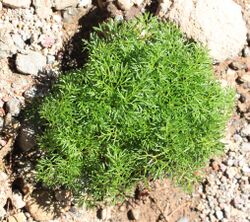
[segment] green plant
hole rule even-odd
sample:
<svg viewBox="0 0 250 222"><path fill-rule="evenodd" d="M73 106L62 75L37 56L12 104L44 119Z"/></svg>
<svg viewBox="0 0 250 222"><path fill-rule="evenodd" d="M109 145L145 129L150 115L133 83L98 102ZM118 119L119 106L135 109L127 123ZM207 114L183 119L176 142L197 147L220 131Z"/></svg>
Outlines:
<svg viewBox="0 0 250 222"><path fill-rule="evenodd" d="M85 46L90 54L87 64L80 70L73 71L62 76L50 95L45 99L40 108L40 117L45 123L45 130L39 141L40 147L44 149L47 155L39 161L37 169L38 179L50 186L56 186L63 185L70 189L84 193L88 199L96 201L106 198L113 200L119 197L135 183L140 180L147 178L159 178L166 175L176 178L178 183L191 184L195 179L194 172L213 154L222 147L219 140L223 135L223 131L233 106L233 95L232 90L222 89L214 77L210 60L206 50L197 44L186 40L178 29L172 24L160 22L155 18L147 15L131 21L121 23L111 20L95 29Z"/></svg>

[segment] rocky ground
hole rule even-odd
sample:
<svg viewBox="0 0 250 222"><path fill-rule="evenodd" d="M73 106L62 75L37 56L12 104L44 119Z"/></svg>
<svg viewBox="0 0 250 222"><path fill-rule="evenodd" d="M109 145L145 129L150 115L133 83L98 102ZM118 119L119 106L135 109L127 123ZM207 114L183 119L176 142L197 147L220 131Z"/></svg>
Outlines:
<svg viewBox="0 0 250 222"><path fill-rule="evenodd" d="M250 221L250 5L249 1L239 0L235 1L229 0L220 1L214 0L165 0L157 1L129 0L105 1L99 0L96 4L89 0L1 0L0 5L0 220L12 222L37 221L84 221L88 222L95 221L158 221L179 222L204 221L241 222ZM36 158L41 152L36 148L35 137L36 129L23 118L22 111L27 109L36 97L43 97L47 92L62 70L67 70L73 67L80 67L84 62L86 58L84 54L80 53L79 46L82 38L87 38L93 26L110 17L120 20L130 19L147 9L164 19L170 20L178 24L186 35L207 45L215 62L215 73L223 86L229 85L237 89L237 108L231 120L224 140L225 146L225 152L219 157L213 158L205 169L204 179L191 196L175 187L167 180L152 182L146 189L139 185L132 196L124 202L112 207L101 205L90 210L83 207L79 208L74 205L74 199L69 191L61 190L47 190L34 182L34 169Z"/></svg>

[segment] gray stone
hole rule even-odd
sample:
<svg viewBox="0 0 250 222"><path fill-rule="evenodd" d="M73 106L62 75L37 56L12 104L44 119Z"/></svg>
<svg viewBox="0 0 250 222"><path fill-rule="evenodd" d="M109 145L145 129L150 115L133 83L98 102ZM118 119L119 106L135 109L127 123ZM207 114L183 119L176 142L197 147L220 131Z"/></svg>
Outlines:
<svg viewBox="0 0 250 222"><path fill-rule="evenodd" d="M36 97L38 93L37 87L33 86L31 88L26 91L25 91L23 95L26 100L30 101Z"/></svg>
<svg viewBox="0 0 250 222"><path fill-rule="evenodd" d="M221 210L217 210L215 213L216 217L218 220L222 220L224 216L223 217L223 212Z"/></svg>
<svg viewBox="0 0 250 222"><path fill-rule="evenodd" d="M30 150L36 146L35 129L35 127L31 125L23 125L20 130L17 140L19 148L24 152L26 152Z"/></svg>
<svg viewBox="0 0 250 222"><path fill-rule="evenodd" d="M2 0L3 5L6 6L13 8L29 8L31 4L31 0Z"/></svg>
<svg viewBox="0 0 250 222"><path fill-rule="evenodd" d="M178 25L179 25L181 29L188 37L200 42L207 46L210 51L211 57L218 61L224 61L225 59L237 56L240 51L242 51L246 41L247 28L241 12L241 7L232 0L225 0L221 1L215 0L175 0L170 8L169 12L165 16Z"/></svg>
<svg viewBox="0 0 250 222"><path fill-rule="evenodd" d="M22 54L18 54L16 60L16 67L18 71L24 74L36 75L45 67L46 63L46 57L41 54L37 52L30 52L30 53L26 55Z"/></svg>
<svg viewBox="0 0 250 222"><path fill-rule="evenodd" d="M54 6L56 10L63 10L69 7L76 7L78 5L79 1L80 0L55 0L54 2Z"/></svg>
<svg viewBox="0 0 250 222"><path fill-rule="evenodd" d="M20 100L14 97L15 98L11 98L6 104L7 111L13 116L17 117L19 114L21 110L21 104Z"/></svg>
<svg viewBox="0 0 250 222"><path fill-rule="evenodd" d="M51 55L47 55L47 64L53 64L55 61L55 56Z"/></svg>
<svg viewBox="0 0 250 222"><path fill-rule="evenodd" d="M24 49L25 43L20 35L16 34L15 34L11 36L13 37L12 38L14 43L20 52L21 51Z"/></svg>
<svg viewBox="0 0 250 222"><path fill-rule="evenodd" d="M25 201L24 203L22 195L20 192L16 192L12 194L11 200L13 205L16 209L20 209L24 207L25 207Z"/></svg>

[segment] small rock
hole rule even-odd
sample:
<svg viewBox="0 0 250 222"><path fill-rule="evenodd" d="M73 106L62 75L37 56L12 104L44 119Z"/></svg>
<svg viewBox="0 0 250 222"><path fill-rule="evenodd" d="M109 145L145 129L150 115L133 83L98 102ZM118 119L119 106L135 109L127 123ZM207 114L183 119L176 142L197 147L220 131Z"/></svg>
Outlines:
<svg viewBox="0 0 250 222"><path fill-rule="evenodd" d="M26 152L30 150L36 146L35 131L35 127L31 125L25 125L25 124L21 127L17 140L18 145L23 152Z"/></svg>
<svg viewBox="0 0 250 222"><path fill-rule="evenodd" d="M145 1L143 0L133 0L133 3L138 6L143 5L141 4Z"/></svg>
<svg viewBox="0 0 250 222"><path fill-rule="evenodd" d="M12 38L14 42L14 43L20 52L21 51L24 49L25 43L20 35L16 34L15 34L11 36L13 37Z"/></svg>
<svg viewBox="0 0 250 222"><path fill-rule="evenodd" d="M34 7L37 9L37 8L41 8L45 10L48 8L51 8L52 7L52 3L51 0L33 0L32 2Z"/></svg>
<svg viewBox="0 0 250 222"><path fill-rule="evenodd" d="M33 86L31 88L24 92L23 97L24 95L24 98L30 101L35 98L38 93L37 87Z"/></svg>
<svg viewBox="0 0 250 222"><path fill-rule="evenodd" d="M77 5L80 7L88 7L92 4L92 0L80 0L79 4Z"/></svg>
<svg viewBox="0 0 250 222"><path fill-rule="evenodd" d="M244 142L243 144L242 142L241 149L242 151L246 152L250 152L250 143L248 142L249 143Z"/></svg>
<svg viewBox="0 0 250 222"><path fill-rule="evenodd" d="M63 15L63 21L66 23L70 23L71 26L71 23L75 21L77 19L78 19L86 14L87 14L88 10L87 8L76 8L70 7L72 8L66 8L68 9L64 10Z"/></svg>
<svg viewBox="0 0 250 222"><path fill-rule="evenodd" d="M3 129L4 125L4 118L0 117L0 131Z"/></svg>
<svg viewBox="0 0 250 222"><path fill-rule="evenodd" d="M226 171L226 173L229 179L232 179L234 176L235 178L235 176L237 173L237 169L234 167L229 167Z"/></svg>
<svg viewBox="0 0 250 222"><path fill-rule="evenodd" d="M100 214L100 218L103 220L109 220L110 219L112 215L111 216L112 211L111 213L111 208L107 207L108 208L101 209Z"/></svg>
<svg viewBox="0 0 250 222"><path fill-rule="evenodd" d="M41 44L44 48L48 48L52 47L55 43L55 41L54 37L47 35L42 35L39 39L41 43Z"/></svg>
<svg viewBox="0 0 250 222"><path fill-rule="evenodd" d="M128 211L128 215L129 219L136 220L137 220L141 217L140 216L141 213L139 208L135 208L133 209L132 209Z"/></svg>
<svg viewBox="0 0 250 222"><path fill-rule="evenodd" d="M22 54L18 54L16 60L16 67L18 71L24 74L37 75L39 71L40 71L45 67L46 63L46 57L41 54L37 52L32 52L26 55Z"/></svg>
<svg viewBox="0 0 250 222"><path fill-rule="evenodd" d="M17 49L11 36L9 33L10 30L5 30L0 28L0 59L2 58L6 58L11 56L17 52Z"/></svg>
<svg viewBox="0 0 250 222"><path fill-rule="evenodd" d="M215 0L176 0L171 2L171 6L166 16L170 20L177 24L183 32L185 32L188 37L200 42L207 46L211 57L217 61L221 61L238 55L238 53L242 51L246 42L246 36L247 32L246 23L242 16L242 8L232 0L225 0L221 1Z"/></svg>
<svg viewBox="0 0 250 222"><path fill-rule="evenodd" d="M15 192L17 193L13 193L12 198L11 198L13 206L17 209L21 209L21 208L25 207L25 202L23 200L22 194L19 192Z"/></svg>
<svg viewBox="0 0 250 222"><path fill-rule="evenodd" d="M14 215L9 217L8 218L8 222L26 222L27 220L26 219L26 215L25 217L24 213L21 212Z"/></svg>
<svg viewBox="0 0 250 222"><path fill-rule="evenodd" d="M31 0L2 0L3 5L8 7L15 8L29 8L31 4Z"/></svg>
<svg viewBox="0 0 250 222"><path fill-rule="evenodd" d="M224 216L223 217L223 212L221 210L217 210L215 213L216 217L218 220L222 220Z"/></svg>
<svg viewBox="0 0 250 222"><path fill-rule="evenodd" d="M53 14L53 12L51 8L45 8L47 9L41 8L37 8L36 10L36 14L37 14L39 18L43 19L48 18Z"/></svg>
<svg viewBox="0 0 250 222"><path fill-rule="evenodd" d="M58 10L63 10L69 7L76 7L78 5L79 1L80 0L55 0L54 3L55 9Z"/></svg>
<svg viewBox="0 0 250 222"><path fill-rule="evenodd" d="M233 138L236 143L238 143L242 142L243 139L242 138L239 134L234 134Z"/></svg>
<svg viewBox="0 0 250 222"><path fill-rule="evenodd" d="M117 0L117 3L119 7L123 10L127 11L128 10L133 6L133 2L130 0Z"/></svg>
<svg viewBox="0 0 250 222"><path fill-rule="evenodd" d="M243 56L246 57L250 56L250 47L249 46L245 46L243 50Z"/></svg>
<svg viewBox="0 0 250 222"><path fill-rule="evenodd" d="M242 76L240 78L242 82L250 82L250 73L246 73L248 74L245 74Z"/></svg>
<svg viewBox="0 0 250 222"><path fill-rule="evenodd" d="M33 4L35 8L36 12L36 13L39 17L43 19L43 18L47 18L51 15L53 14L52 8L52 4L51 0L33 0Z"/></svg>
<svg viewBox="0 0 250 222"><path fill-rule="evenodd" d="M241 135L247 137L245 136L250 136L250 124L248 124L248 125L243 128L242 127L241 134Z"/></svg>
<svg viewBox="0 0 250 222"><path fill-rule="evenodd" d="M170 0L160 0L160 3L157 9L156 15L160 17L164 17L162 16L166 15L169 10L172 3Z"/></svg>
<svg viewBox="0 0 250 222"><path fill-rule="evenodd" d="M229 67L234 70L239 70L246 69L247 68L246 64L238 61L233 61L233 62L229 64Z"/></svg>
<svg viewBox="0 0 250 222"><path fill-rule="evenodd" d="M216 171L218 171L220 168L220 166L218 162L217 161L213 161L211 165L212 169Z"/></svg>
<svg viewBox="0 0 250 222"><path fill-rule="evenodd" d="M0 207L0 220L2 221L4 217L5 217L7 212L6 211L4 208L5 207Z"/></svg>
<svg viewBox="0 0 250 222"><path fill-rule="evenodd" d="M183 217L181 218L176 222L189 222L189 219L187 217Z"/></svg>
<svg viewBox="0 0 250 222"><path fill-rule="evenodd" d="M55 61L55 56L51 55L47 55L47 64L53 64Z"/></svg>
<svg viewBox="0 0 250 222"><path fill-rule="evenodd" d="M248 165L244 165L242 168L243 173L246 174L250 174L250 167Z"/></svg>
<svg viewBox="0 0 250 222"><path fill-rule="evenodd" d="M4 180L0 182L0 206L0 210L2 210L1 208L4 207L11 193L11 191L9 186L9 182L8 180ZM0 212L0 216L1 214L3 212Z"/></svg>
<svg viewBox="0 0 250 222"><path fill-rule="evenodd" d="M7 111L13 116L16 117L18 116L21 110L21 104L20 100L14 97L15 98L10 99L6 104Z"/></svg>

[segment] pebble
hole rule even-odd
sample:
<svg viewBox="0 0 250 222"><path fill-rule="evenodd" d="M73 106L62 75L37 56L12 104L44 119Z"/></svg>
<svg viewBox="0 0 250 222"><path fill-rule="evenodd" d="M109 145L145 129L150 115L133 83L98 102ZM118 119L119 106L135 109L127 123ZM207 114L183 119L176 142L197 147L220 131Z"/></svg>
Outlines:
<svg viewBox="0 0 250 222"><path fill-rule="evenodd" d="M15 192L14 194L13 192L12 198L11 198L13 206L17 209L21 209L21 208L25 207L25 202L23 200L22 194L19 192Z"/></svg>
<svg viewBox="0 0 250 222"><path fill-rule="evenodd" d="M247 137L245 136L250 136L250 124L248 124L248 125L243 128L242 128L241 132L241 136Z"/></svg>
<svg viewBox="0 0 250 222"><path fill-rule="evenodd" d="M133 7L133 2L130 0L117 0L117 3L119 7L123 10L127 11L127 10L131 9L132 5Z"/></svg>
<svg viewBox="0 0 250 222"><path fill-rule="evenodd" d="M217 219L219 220L223 219L224 215L223 217L223 212L221 210L217 210L215 213Z"/></svg>
<svg viewBox="0 0 250 222"><path fill-rule="evenodd" d="M21 110L21 103L19 99L15 98L11 98L6 104L7 111L13 116L16 117L18 116Z"/></svg>
<svg viewBox="0 0 250 222"><path fill-rule="evenodd" d="M36 75L45 67L46 63L46 57L41 54L42 53L36 52L30 52L30 53L26 55L22 54L18 54L16 60L16 67L18 71L24 74L31 75Z"/></svg>
<svg viewBox="0 0 250 222"><path fill-rule="evenodd" d="M248 142L244 142L243 144L242 142L241 149L244 153L245 152L250 152L250 143Z"/></svg>
<svg viewBox="0 0 250 222"><path fill-rule="evenodd" d="M244 165L242 168L243 173L246 174L250 174L250 167L248 165Z"/></svg>
<svg viewBox="0 0 250 222"><path fill-rule="evenodd" d="M103 220L107 220L111 219L112 215L112 213L111 208L107 207L108 208L101 209L100 214L100 218Z"/></svg>
<svg viewBox="0 0 250 222"><path fill-rule="evenodd" d="M80 0L78 6L79 7L88 7L92 4L92 0Z"/></svg>
<svg viewBox="0 0 250 222"><path fill-rule="evenodd" d="M246 57L250 56L250 47L249 46L245 46L243 50L243 56Z"/></svg>
<svg viewBox="0 0 250 222"><path fill-rule="evenodd" d="M128 216L131 221L131 219L134 220L139 220L141 213L139 208L135 208L128 211Z"/></svg>

